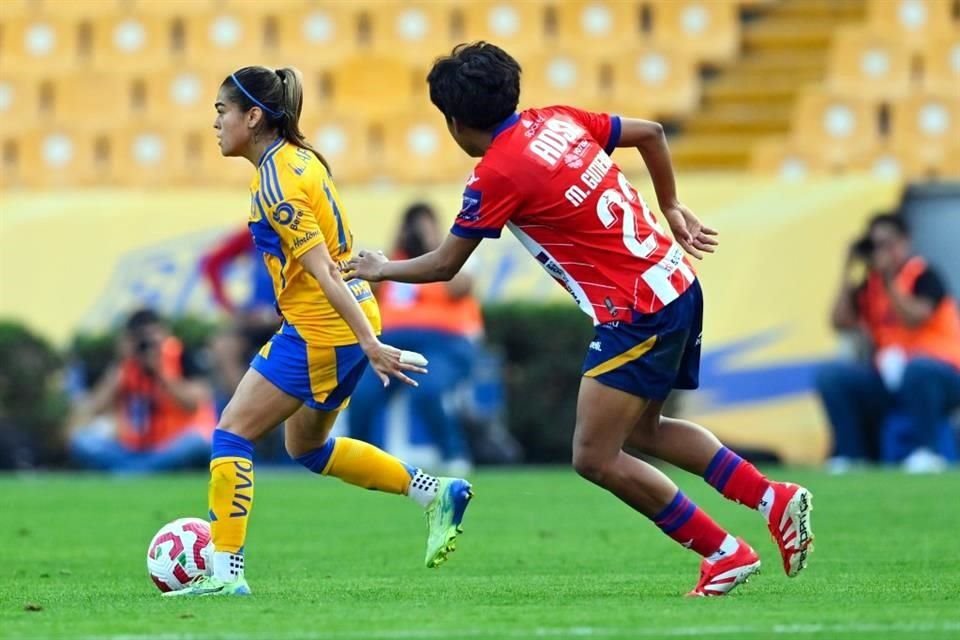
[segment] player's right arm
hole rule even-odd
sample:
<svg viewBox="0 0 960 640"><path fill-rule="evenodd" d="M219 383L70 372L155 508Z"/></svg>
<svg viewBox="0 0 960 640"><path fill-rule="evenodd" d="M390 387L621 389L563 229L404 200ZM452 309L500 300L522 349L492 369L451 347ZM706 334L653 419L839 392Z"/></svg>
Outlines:
<svg viewBox="0 0 960 640"><path fill-rule="evenodd" d="M831 324L836 331L854 330L859 326L859 315L857 307L858 287L853 283L850 273L858 258L857 243L853 244L850 248L846 257L841 275L841 282L831 309Z"/></svg>
<svg viewBox="0 0 960 640"><path fill-rule="evenodd" d="M109 411L113 404L119 390L120 376L119 367L115 365L106 371L90 393L73 410L68 420L68 431L72 432L89 424L95 418Z"/></svg>
<svg viewBox="0 0 960 640"><path fill-rule="evenodd" d="M660 209L671 228L676 240L686 252L698 259L702 259L703 252L712 253L718 243L715 237L717 231L703 224L678 198L674 173L666 136L661 124L648 120L629 118L620 118L620 135L616 147L634 147L640 152L652 180Z"/></svg>

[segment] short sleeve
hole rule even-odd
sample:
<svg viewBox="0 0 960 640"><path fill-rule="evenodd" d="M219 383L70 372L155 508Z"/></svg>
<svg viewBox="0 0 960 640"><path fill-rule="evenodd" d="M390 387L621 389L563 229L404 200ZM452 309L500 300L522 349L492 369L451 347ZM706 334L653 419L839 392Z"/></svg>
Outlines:
<svg viewBox="0 0 960 640"><path fill-rule="evenodd" d="M461 209L451 230L454 235L465 238L500 238L503 227L519 209L520 195L513 182L498 172L481 164L476 167L468 180L464 190Z"/></svg>
<svg viewBox="0 0 960 640"><path fill-rule="evenodd" d="M267 213L267 218L270 225L278 235L282 243L296 259L325 240L318 221L317 214L303 192L290 193L287 198L271 207Z"/></svg>
<svg viewBox="0 0 960 640"><path fill-rule="evenodd" d="M936 306L943 300L947 293L945 284L937 272L928 267L915 281L913 289L913 295L929 301Z"/></svg>
<svg viewBox="0 0 960 640"><path fill-rule="evenodd" d="M589 133L604 149L607 154L612 154L618 145L621 135L621 120L619 116L602 113L591 112L568 106L558 106L551 109L554 111L566 115L571 118L578 124L586 129Z"/></svg>

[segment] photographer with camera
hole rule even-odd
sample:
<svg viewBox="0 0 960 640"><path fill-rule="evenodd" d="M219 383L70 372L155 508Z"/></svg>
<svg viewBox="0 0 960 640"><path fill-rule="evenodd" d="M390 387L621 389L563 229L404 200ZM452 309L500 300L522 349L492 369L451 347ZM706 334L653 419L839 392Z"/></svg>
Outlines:
<svg viewBox="0 0 960 640"><path fill-rule="evenodd" d="M955 300L948 295L943 278L920 257L913 253L906 221L897 214L879 214L870 221L866 235L852 244L845 263L841 287L832 309L832 325L839 331L861 330L871 342L873 357L871 363L839 362L824 366L817 375L817 388L834 432L834 451L829 468L840 473L857 462L878 460L882 427L892 412L909 420L912 451L903 462L905 471L916 473L938 472L946 468L946 460L937 451L937 428L960 404L960 317ZM862 264L867 274L859 284L854 284L852 272Z"/></svg>
<svg viewBox="0 0 960 640"><path fill-rule="evenodd" d="M81 467L127 473L163 471L204 465L209 456L211 435L216 422L211 391L208 384L197 376L197 369L186 355L180 341L171 335L168 328L154 311L145 309L132 313L118 342L118 359L104 374L93 390L74 410L69 421L70 454L75 463Z"/></svg>

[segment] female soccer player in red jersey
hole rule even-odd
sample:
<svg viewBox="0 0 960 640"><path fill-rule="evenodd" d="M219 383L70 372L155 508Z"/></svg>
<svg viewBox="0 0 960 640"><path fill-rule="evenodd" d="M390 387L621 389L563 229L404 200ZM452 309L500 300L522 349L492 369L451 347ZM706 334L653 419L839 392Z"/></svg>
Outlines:
<svg viewBox="0 0 960 640"><path fill-rule="evenodd" d="M678 200L669 151L659 123L587 112L564 105L518 112L520 66L508 53L486 42L457 46L450 56L437 59L428 77L431 101L444 114L451 135L467 154L480 159L465 186L462 207L450 234L438 249L412 260L390 261L380 252L362 252L351 261L352 275L371 281L431 282L454 276L483 238L498 238L505 225L553 278L567 290L596 326L596 336L587 350L579 396L573 447L573 466L581 476L601 486L650 519L670 537L703 557L700 580L690 595L725 595L759 569L760 558L746 542L729 534L684 495L664 473L622 450L629 446L701 476L725 496L761 512L777 542L787 575L794 576L805 567L812 540L810 525L811 493L801 486L770 481L701 426L660 414L670 390L697 388L702 334L702 292L685 252L697 258L714 251L717 235ZM609 155L618 147L638 148L651 175L661 212L672 232L672 239Z"/></svg>

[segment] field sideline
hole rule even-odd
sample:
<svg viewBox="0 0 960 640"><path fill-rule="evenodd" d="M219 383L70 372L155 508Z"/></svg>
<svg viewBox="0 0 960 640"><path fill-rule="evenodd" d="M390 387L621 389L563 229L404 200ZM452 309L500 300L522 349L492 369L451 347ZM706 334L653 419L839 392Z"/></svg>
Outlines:
<svg viewBox="0 0 960 640"><path fill-rule="evenodd" d="M765 561L764 572L728 599L692 600L680 596L696 582L698 560L610 496L563 470L485 471L474 478L477 496L466 518L466 532L450 562L439 570L423 569L423 519L412 501L360 490L301 472L264 471L258 475L256 501L247 548L247 575L255 595L249 598L172 601L161 598L145 572L145 547L158 526L175 517L205 514L205 475L118 479L92 475L0 476L0 638L80 638L88 640L240 640L411 640L547 638L880 638L913 639L960 638L960 557L955 539L960 528L960 474L912 478L892 472L865 472L837 478L809 471L771 470L772 477L802 481L814 491L816 547L809 569L794 581L783 576L776 551L759 516L724 500L697 478L675 474L682 487L723 525L752 543Z"/></svg>

